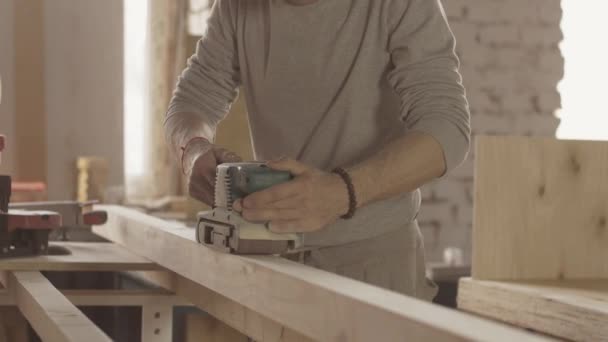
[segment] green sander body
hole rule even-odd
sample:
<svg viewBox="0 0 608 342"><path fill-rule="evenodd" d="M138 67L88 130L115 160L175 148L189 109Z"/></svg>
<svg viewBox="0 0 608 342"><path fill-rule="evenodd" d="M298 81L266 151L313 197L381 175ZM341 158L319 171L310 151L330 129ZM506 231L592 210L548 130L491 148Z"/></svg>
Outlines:
<svg viewBox="0 0 608 342"><path fill-rule="evenodd" d="M279 234L271 232L265 222L250 222L243 219L241 215L233 210L234 201L249 195L292 180L293 176L289 172L274 170L263 163L253 162L251 163L229 163L219 165L217 169L214 208L210 211L203 212L198 215L199 219L196 233L197 241L207 246L226 253L243 254L280 254L287 253L300 247L301 238L299 234Z"/></svg>

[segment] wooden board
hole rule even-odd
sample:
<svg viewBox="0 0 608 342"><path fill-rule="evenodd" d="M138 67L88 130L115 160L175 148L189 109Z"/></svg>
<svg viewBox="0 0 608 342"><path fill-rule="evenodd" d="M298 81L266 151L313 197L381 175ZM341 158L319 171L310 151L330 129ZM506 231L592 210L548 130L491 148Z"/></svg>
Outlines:
<svg viewBox="0 0 608 342"><path fill-rule="evenodd" d="M32 327L43 340L57 342L68 341L77 342L86 341L90 342L97 341L111 341L111 339L106 335L80 311L74 306L39 272L12 272L10 276L9 287L14 291L17 305Z"/></svg>
<svg viewBox="0 0 608 342"><path fill-rule="evenodd" d="M489 280L495 279L549 279L608 278L608 193L608 142L572 141L560 141L548 138L478 137L476 145L475 196L473 239L473 278Z"/></svg>
<svg viewBox="0 0 608 342"><path fill-rule="evenodd" d="M526 333L389 291L289 261L278 257L266 256L245 257L219 253L195 242L193 229L174 223L169 223L126 208L113 206L99 206L96 208L108 211L108 222L102 226L94 227L94 232L110 240L125 246L130 250L153 261L166 268L287 327L315 340L343 340L347 341L394 340L427 341L431 340L452 341L482 340L487 341L543 340Z"/></svg>
<svg viewBox="0 0 608 342"><path fill-rule="evenodd" d="M458 307L463 310L498 320L560 337L577 341L608 341L608 281L604 280L590 281L558 281L527 283L484 281L465 278L460 281L458 300Z"/></svg>
<svg viewBox="0 0 608 342"><path fill-rule="evenodd" d="M17 270L22 271L26 270L45 271L111 271L134 270L154 270L159 268L156 264L142 257L135 255L124 248L115 244L109 243L90 243L68 242L51 243L54 245L64 247L70 250L71 255L54 255L4 259L0 259L0 270Z"/></svg>
<svg viewBox="0 0 608 342"><path fill-rule="evenodd" d="M162 289L141 289L139 290L60 290L61 294L76 306L91 306L100 307L107 306L116 307L135 306L158 305L187 306L191 306L190 303L182 298ZM0 306L8 306L17 305L14 296L6 289L0 289Z"/></svg>

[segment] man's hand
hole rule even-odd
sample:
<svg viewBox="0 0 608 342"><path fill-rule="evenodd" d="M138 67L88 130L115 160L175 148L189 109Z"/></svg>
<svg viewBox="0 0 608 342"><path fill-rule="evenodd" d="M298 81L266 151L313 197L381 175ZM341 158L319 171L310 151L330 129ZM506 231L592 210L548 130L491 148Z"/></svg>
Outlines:
<svg viewBox="0 0 608 342"><path fill-rule="evenodd" d="M280 160L267 163L272 169L292 172L295 177L292 181L274 186L268 189L254 193L241 200L235 202L234 209L240 212L246 220L254 222L270 222L270 230L277 233L310 232L319 230L334 222L348 211L349 201L348 190L340 176L313 168L293 160Z"/></svg>
<svg viewBox="0 0 608 342"><path fill-rule="evenodd" d="M188 189L190 196L210 206L213 206L216 171L217 166L222 163L239 162L243 160L237 154L202 140L188 146L184 156L184 167L188 182Z"/></svg>

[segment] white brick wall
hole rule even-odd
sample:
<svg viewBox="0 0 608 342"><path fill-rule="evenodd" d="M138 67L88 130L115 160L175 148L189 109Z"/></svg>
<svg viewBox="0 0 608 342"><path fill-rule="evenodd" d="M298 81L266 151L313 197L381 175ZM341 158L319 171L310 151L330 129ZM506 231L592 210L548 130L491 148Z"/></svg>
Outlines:
<svg viewBox="0 0 608 342"><path fill-rule="evenodd" d="M453 31L457 39L457 52L461 60L461 69L471 109L473 134L504 134L553 136L559 123L554 114L562 103L556 86L563 76L564 61L558 46L562 38L560 0L442 0ZM473 200L473 150L462 166L447 177L423 188L423 205L419 218L424 236L429 260L440 260L445 247L451 246L463 248L466 260L470 260L470 247Z"/></svg>

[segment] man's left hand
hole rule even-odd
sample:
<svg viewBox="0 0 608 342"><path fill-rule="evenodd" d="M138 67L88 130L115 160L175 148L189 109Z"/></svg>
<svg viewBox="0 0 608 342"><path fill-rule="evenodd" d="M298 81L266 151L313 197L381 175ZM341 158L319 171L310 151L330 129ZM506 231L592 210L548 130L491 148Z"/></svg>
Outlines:
<svg viewBox="0 0 608 342"><path fill-rule="evenodd" d="M349 200L348 191L345 184L339 175L322 171L294 160L285 160L273 161L266 163L272 169L292 172L294 180L252 194L241 200L236 201L234 205L235 210L242 213L244 219L254 222L269 222L270 230L277 233L312 232L320 230L337 220L348 211Z"/></svg>

